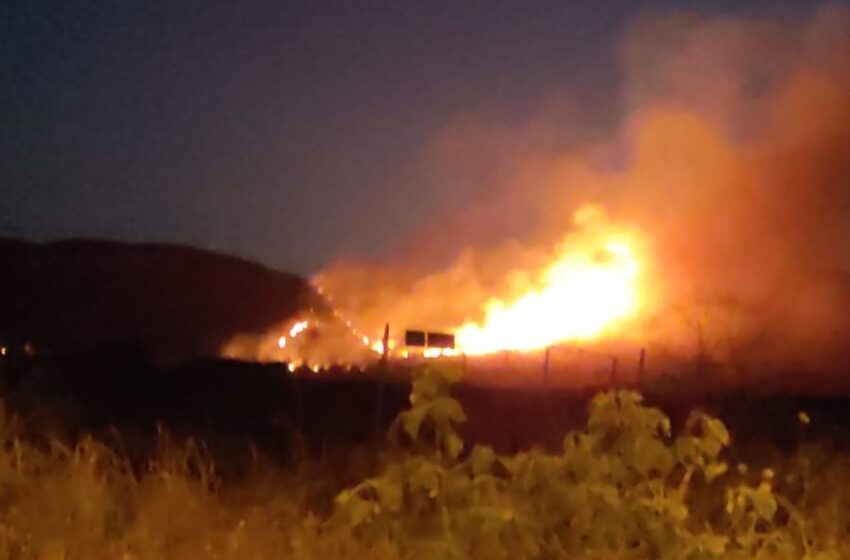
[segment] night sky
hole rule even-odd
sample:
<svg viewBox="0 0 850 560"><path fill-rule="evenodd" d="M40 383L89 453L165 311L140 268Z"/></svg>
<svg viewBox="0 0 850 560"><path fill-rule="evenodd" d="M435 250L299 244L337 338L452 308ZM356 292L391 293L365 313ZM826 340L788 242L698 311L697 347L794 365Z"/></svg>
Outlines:
<svg viewBox="0 0 850 560"><path fill-rule="evenodd" d="M184 243L246 256L285 270L309 273L340 256L374 255L436 213L442 191L430 187L421 168L423 150L440 130L467 114L506 123L522 120L553 94L570 96L600 130L615 124L620 104L618 46L626 27L647 7L695 9L705 14L774 14L789 18L807 12L804 2L681 1L637 2L603 0L579 2L431 1L414 3L241 1L152 2L87 0L10 1L0 7L0 235L42 239L81 237Z"/></svg>

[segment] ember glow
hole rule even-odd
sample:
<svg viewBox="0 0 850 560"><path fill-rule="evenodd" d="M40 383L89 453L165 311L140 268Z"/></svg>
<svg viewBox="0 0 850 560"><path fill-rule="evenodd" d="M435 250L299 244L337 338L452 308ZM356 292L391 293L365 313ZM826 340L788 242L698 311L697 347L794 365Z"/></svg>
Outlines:
<svg viewBox="0 0 850 560"><path fill-rule="evenodd" d="M422 357L429 359L433 358L448 357L458 356L458 350L451 348L426 348L422 353Z"/></svg>
<svg viewBox="0 0 850 560"><path fill-rule="evenodd" d="M464 353L472 355L486 354L504 350L529 351L543 348L556 343L591 340L600 337L619 323L636 315L642 305L638 287L640 264L633 248L625 240L611 239L599 247L567 250L542 272L540 286L530 290L513 301L492 299L487 303L484 321L466 323L457 332L458 345Z"/></svg>
<svg viewBox="0 0 850 560"><path fill-rule="evenodd" d="M308 327L309 323L307 320L297 322L290 328L289 333L290 338L294 338Z"/></svg>

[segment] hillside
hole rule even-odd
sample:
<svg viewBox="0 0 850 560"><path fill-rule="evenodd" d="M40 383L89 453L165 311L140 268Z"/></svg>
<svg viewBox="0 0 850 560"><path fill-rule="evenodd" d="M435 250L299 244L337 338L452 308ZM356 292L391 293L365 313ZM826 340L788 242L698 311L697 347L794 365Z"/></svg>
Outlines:
<svg viewBox="0 0 850 560"><path fill-rule="evenodd" d="M234 257L183 246L82 240L73 240L39 244L8 239L0 241L0 342L17 348L29 340L40 352L61 353L114 344L128 345L143 351L158 360L173 361L216 354L221 344L235 333L247 331L259 331L289 316L303 305L316 305L316 299L304 278L270 269L258 264Z"/></svg>

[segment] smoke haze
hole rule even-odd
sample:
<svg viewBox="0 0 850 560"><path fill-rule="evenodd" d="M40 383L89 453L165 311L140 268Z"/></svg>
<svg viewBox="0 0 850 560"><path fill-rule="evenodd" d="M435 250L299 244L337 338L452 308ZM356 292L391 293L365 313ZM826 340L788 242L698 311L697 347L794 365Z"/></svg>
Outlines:
<svg viewBox="0 0 850 560"><path fill-rule="evenodd" d="M315 278L339 310L366 332L379 333L386 321L396 328L454 328L466 321L480 319L486 302L495 296L509 300L536 283L536 276L562 246L600 223L638 229L647 242L646 310L628 332L652 344L691 352L697 344L720 360L782 360L820 368L838 358L850 336L846 311L850 306L850 8L831 4L818 9L807 23L708 18L689 13L646 13L635 21L622 39L622 106L611 109L624 115L610 137L583 128L580 108L557 96L546 102L537 116L519 124L504 125L475 118L460 118L435 139L422 164L445 202L436 219L397 243L400 249L381 263L339 262ZM576 212L590 203L596 209L591 223L576 221Z"/></svg>

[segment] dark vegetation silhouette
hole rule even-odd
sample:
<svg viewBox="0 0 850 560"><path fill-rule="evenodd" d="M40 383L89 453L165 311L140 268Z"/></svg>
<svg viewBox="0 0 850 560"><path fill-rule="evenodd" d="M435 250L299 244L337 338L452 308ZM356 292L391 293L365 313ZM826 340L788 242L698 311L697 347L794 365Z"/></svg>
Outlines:
<svg viewBox="0 0 850 560"><path fill-rule="evenodd" d="M259 331L287 318L300 308L321 303L304 279L295 275L276 271L246 260L188 247L159 244L133 244L108 241L74 240L40 244L10 239L0 240L0 341L14 348L31 341L40 353L66 353L89 349L106 344L127 344L137 346L157 362L174 363L196 357L214 356L225 341L235 334L246 331Z"/></svg>

